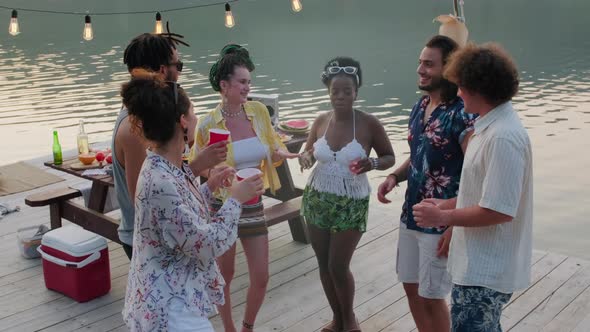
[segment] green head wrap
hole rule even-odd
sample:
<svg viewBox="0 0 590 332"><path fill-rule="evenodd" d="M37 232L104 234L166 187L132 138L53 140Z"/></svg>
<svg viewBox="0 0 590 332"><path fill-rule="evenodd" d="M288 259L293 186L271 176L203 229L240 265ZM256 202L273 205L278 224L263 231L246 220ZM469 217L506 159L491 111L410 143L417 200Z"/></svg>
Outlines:
<svg viewBox="0 0 590 332"><path fill-rule="evenodd" d="M237 65L246 67L249 71L253 71L255 67L251 59L248 50L237 44L229 44L223 47L216 62L211 67L209 75L209 80L212 87L215 91L220 91L220 81L223 79L227 79L227 76L233 72L233 67Z"/></svg>

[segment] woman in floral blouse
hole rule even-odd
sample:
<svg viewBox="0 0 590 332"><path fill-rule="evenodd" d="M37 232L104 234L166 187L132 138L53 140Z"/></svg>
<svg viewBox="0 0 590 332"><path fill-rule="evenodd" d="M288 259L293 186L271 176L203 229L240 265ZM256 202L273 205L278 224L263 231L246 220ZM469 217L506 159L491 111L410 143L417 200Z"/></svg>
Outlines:
<svg viewBox="0 0 590 332"><path fill-rule="evenodd" d="M193 134L197 121L191 103L184 91L175 82L164 82L159 76L141 70L132 74L134 78L123 86L121 93L131 120L138 132L149 142L151 147L141 169L137 186L135 202L134 254L131 261L123 313L124 319L131 331L214 331L207 318L217 304L223 304L223 287L225 283L219 272L215 259L233 245L237 237L237 224L241 211L241 203L263 192L262 179L258 176L233 184L230 190L230 197L214 216L210 216L208 203L211 199L211 192L232 173L229 169L211 178L206 185L199 186L190 170L182 161L182 155L188 140L188 136Z"/></svg>

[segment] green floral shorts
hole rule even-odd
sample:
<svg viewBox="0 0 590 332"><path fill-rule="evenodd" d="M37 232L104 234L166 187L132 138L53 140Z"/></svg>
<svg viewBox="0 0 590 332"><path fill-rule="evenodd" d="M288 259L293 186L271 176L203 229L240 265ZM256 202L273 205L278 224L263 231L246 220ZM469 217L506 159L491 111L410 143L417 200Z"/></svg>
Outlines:
<svg viewBox="0 0 590 332"><path fill-rule="evenodd" d="M319 192L307 186L304 191L302 204L301 213L305 218L307 223L315 226L321 229L337 232L349 230L356 230L365 233L368 217L369 197L362 199L355 199L330 193Z"/></svg>

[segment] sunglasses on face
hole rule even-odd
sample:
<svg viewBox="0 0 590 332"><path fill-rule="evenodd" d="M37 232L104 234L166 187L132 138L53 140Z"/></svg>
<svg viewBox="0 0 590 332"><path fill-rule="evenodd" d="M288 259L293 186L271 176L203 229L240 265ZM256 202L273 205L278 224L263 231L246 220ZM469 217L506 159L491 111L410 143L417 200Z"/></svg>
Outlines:
<svg viewBox="0 0 590 332"><path fill-rule="evenodd" d="M175 66L178 72L182 72L183 68L183 63L182 61L178 61L178 62L169 63L169 66Z"/></svg>
<svg viewBox="0 0 590 332"><path fill-rule="evenodd" d="M341 72L342 71L347 74L351 75L355 75L356 74L358 70L356 67L350 66L341 67L339 66L331 66L327 68L327 72L330 74L337 74Z"/></svg>

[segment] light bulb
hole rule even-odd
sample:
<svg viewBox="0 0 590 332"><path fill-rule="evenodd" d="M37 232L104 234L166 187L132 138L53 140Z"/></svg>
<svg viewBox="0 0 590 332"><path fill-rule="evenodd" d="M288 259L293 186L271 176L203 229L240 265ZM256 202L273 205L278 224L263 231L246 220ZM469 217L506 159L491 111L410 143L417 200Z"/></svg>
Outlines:
<svg viewBox="0 0 590 332"><path fill-rule="evenodd" d="M8 30L10 35L15 36L19 34L20 32L17 16L17 11L13 9L9 25L9 29Z"/></svg>
<svg viewBox="0 0 590 332"><path fill-rule="evenodd" d="M156 16L156 20L154 33L157 34L162 34L163 32L162 20L160 12L157 12Z"/></svg>
<svg viewBox="0 0 590 332"><path fill-rule="evenodd" d="M234 27L235 23L235 22L229 3L226 3L225 6L225 26L229 28L230 28Z"/></svg>
<svg viewBox="0 0 590 332"><path fill-rule="evenodd" d="M302 9L302 5L300 0L291 0L291 8L293 12L300 12Z"/></svg>
<svg viewBox="0 0 590 332"><path fill-rule="evenodd" d="M83 39L87 41L89 41L93 39L93 31L91 21L91 19L89 15L86 15L85 18L85 23L83 31Z"/></svg>

